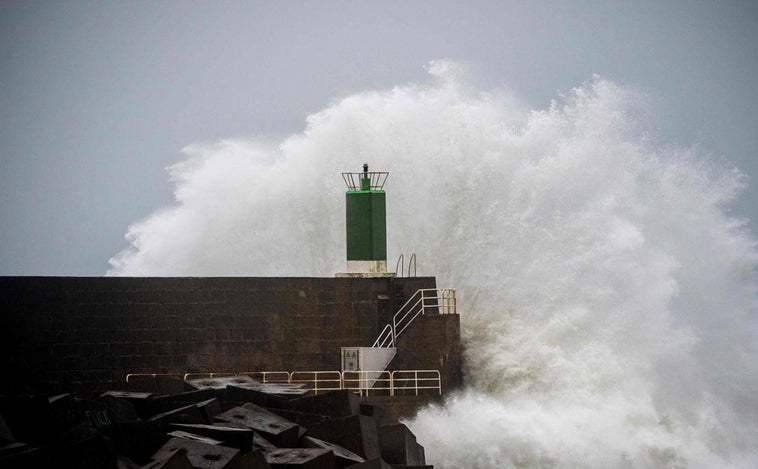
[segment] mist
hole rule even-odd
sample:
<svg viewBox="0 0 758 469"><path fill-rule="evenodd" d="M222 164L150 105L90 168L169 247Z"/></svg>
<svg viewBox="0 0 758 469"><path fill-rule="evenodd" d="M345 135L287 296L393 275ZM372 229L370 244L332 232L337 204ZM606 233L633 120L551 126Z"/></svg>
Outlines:
<svg viewBox="0 0 758 469"><path fill-rule="evenodd" d="M308 116L304 131L279 139L253 138L189 144L183 161L168 168L176 202L131 225L126 235L129 246L111 258L108 275L146 276L223 275L282 276L329 276L344 269L344 190L340 171L359 171L365 162L371 170L391 172L386 188L389 265L402 253L417 253L419 274L437 276L439 286L457 288L465 346L466 388L408 422L436 467L755 467L758 463L758 397L755 242L746 222L730 213L747 181L741 170L694 147L677 146L656 137L655 103L643 93L595 75L559 96L545 109L531 109L505 88L480 89L462 65L444 60L429 63L427 82L351 94Z"/></svg>

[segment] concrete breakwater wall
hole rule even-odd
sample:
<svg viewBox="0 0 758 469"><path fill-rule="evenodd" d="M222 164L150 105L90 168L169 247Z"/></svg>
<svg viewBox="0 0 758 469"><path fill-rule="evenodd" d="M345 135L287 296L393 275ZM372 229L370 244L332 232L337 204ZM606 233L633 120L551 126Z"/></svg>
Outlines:
<svg viewBox="0 0 758 469"><path fill-rule="evenodd" d="M287 370L339 370L341 348L345 346L369 346L402 303L419 288L435 288L434 277L398 278L261 278L250 277L164 278L0 277L2 312L0 319L0 365L7 377L3 391L43 388L71 392L92 389L112 389L129 373L233 372ZM405 368L440 369L444 391L460 385L460 348L458 315L430 315L419 319L398 344L397 361Z"/></svg>

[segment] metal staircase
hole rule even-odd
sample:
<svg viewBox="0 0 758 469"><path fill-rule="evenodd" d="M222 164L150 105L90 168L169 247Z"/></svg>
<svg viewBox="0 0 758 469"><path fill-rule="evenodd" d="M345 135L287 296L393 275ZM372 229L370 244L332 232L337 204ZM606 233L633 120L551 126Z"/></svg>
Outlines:
<svg viewBox="0 0 758 469"><path fill-rule="evenodd" d="M388 373L386 369L397 353L396 343L397 339L411 324L421 314L457 314L455 289L420 289L415 292L393 317L392 323L386 325L371 347L342 347L342 372L357 374L360 378L360 385L364 390L372 389L376 383L382 380Z"/></svg>
<svg viewBox="0 0 758 469"><path fill-rule="evenodd" d="M397 339L418 316L424 314L457 314L456 298L454 289L446 288L448 289L419 289L406 302L393 317L392 324L387 324L373 344L371 348L390 348L395 347Z"/></svg>

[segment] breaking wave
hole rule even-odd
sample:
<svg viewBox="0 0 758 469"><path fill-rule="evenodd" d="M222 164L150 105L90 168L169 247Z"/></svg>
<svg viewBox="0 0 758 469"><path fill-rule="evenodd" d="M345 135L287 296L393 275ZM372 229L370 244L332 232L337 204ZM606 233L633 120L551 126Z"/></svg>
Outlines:
<svg viewBox="0 0 758 469"><path fill-rule="evenodd" d="M439 285L457 287L466 352L466 388L408 422L437 468L566 467L674 468L758 467L758 329L756 318L756 244L744 221L729 214L729 207L747 182L737 169L691 149L666 146L654 138L650 102L636 91L598 77L557 98L546 110L530 110L505 90L477 90L457 63L439 61L429 64L430 82L351 95L308 117L306 130L274 144L254 137L185 147L186 159L169 168L177 203L133 225L126 236L131 246L112 258L109 275L192 275L329 276L344 269L344 190L339 171L359 171L365 161L376 171L388 170L388 249L391 265L400 253L417 253L420 273L437 275Z"/></svg>

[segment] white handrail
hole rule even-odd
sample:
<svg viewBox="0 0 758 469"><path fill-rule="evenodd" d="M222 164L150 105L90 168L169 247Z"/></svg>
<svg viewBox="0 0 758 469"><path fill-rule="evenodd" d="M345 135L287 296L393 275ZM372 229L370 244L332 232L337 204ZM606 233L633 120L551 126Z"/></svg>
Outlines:
<svg viewBox="0 0 758 469"><path fill-rule="evenodd" d="M238 374L248 376L252 378L258 379L259 376L262 383L290 383L290 373L286 371L245 371Z"/></svg>
<svg viewBox="0 0 758 469"><path fill-rule="evenodd" d="M380 370L347 371L325 370L319 371L298 371L242 372L238 373L226 372L184 373L185 380L193 379L193 377L204 376L211 378L215 376L233 376L250 375L256 373L262 376L275 375L287 375L287 380L278 382L284 384L306 383L310 384L315 394L322 392L340 390L350 390L367 396L370 392L386 394L390 396L403 395L407 392L412 392L416 395L427 390L436 390L438 394L442 395L441 382L441 375L439 370L398 370L392 371ZM131 373L126 375L126 382L135 377L147 377L154 378L162 376L170 376L181 378L182 374L154 373ZM276 383L277 381L269 380L268 383ZM324 387L323 383L333 383Z"/></svg>
<svg viewBox="0 0 758 469"><path fill-rule="evenodd" d="M439 395L442 395L441 384L441 376L439 370L396 370L391 373L391 376L394 390L401 389L409 389L414 391L417 396L419 390L428 389L436 389ZM404 378L394 376L397 374L401 375L413 373L413 377ZM411 386L400 385L400 384L413 383L413 385ZM420 382L425 385L419 385ZM418 377L420 373L422 377Z"/></svg>
<svg viewBox="0 0 758 469"><path fill-rule="evenodd" d="M312 384L315 395L320 391L330 391L343 389L342 375L339 371L294 371L290 373L289 383L305 383ZM337 383L337 387L329 386L325 387L323 386L319 387L319 383ZM309 379L302 378L299 375L308 375L313 377ZM322 378L323 375L330 376L332 378Z"/></svg>
<svg viewBox="0 0 758 469"><path fill-rule="evenodd" d="M372 347L394 347L398 336L420 315L432 310L436 313L441 314L457 314L457 302L455 293L455 289L448 288L440 289L420 289L415 292L398 311L393 317L392 324L387 324L375 341ZM391 326L391 331L386 330Z"/></svg>
<svg viewBox="0 0 758 469"><path fill-rule="evenodd" d="M153 378L161 376L175 377L180 378L183 376L181 374L165 373L130 373L126 375L125 381L128 383L131 377L149 377Z"/></svg>
<svg viewBox="0 0 758 469"><path fill-rule="evenodd" d="M376 348L393 347L394 343L392 326L391 324L387 324L375 341L372 347Z"/></svg>
<svg viewBox="0 0 758 469"><path fill-rule="evenodd" d="M363 370L359 371L343 371L342 374L343 389L356 390L362 395L368 396L369 390L378 391L389 391L389 395L393 395L392 390L393 389L391 372L384 370ZM377 386L378 382L383 385Z"/></svg>

